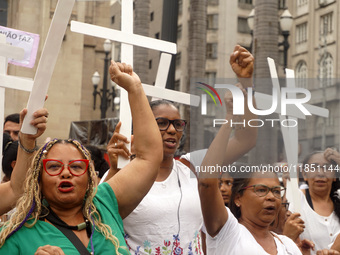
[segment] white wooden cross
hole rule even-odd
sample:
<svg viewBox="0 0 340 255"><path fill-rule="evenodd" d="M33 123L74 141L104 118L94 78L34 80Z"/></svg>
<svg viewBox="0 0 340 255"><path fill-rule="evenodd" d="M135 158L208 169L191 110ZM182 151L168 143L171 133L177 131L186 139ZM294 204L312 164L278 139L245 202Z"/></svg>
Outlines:
<svg viewBox="0 0 340 255"><path fill-rule="evenodd" d="M133 46L138 46L173 54L177 54L176 44L144 36L133 34L133 0L124 0L122 3L122 24L121 31L102 27L83 23L74 21L71 22L71 31L80 33L122 43L121 52L121 61L129 64L133 66ZM171 90L165 89L165 85L169 70L171 58L171 55L167 54L167 55L162 54L156 80L155 86L143 84L143 87L146 95L170 100L180 103L198 106L200 98L197 96ZM131 133L131 115L128 100L127 92L125 90L121 90L120 120L122 121L122 124L120 132L126 137L130 137ZM120 156L118 163L118 168L124 167L129 161ZM130 144L128 144L128 148L130 151Z"/></svg>
<svg viewBox="0 0 340 255"><path fill-rule="evenodd" d="M33 113L37 110L43 107L45 98L58 56L65 32L70 19L75 0L59 0L50 26L37 69L34 80L33 88L28 101L27 110L27 114L24 120L21 132L29 134L36 134L37 129L30 124L31 120L33 120Z"/></svg>
<svg viewBox="0 0 340 255"><path fill-rule="evenodd" d="M0 33L0 135L0 170L1 168L0 175L0 180L2 180L2 160L3 138L4 115L5 103L5 88L18 89L16 90L31 91L32 89L33 83L32 79L23 78L7 75L7 58L12 58L18 60L24 59L24 49L22 48L12 46L6 44L6 36Z"/></svg>
<svg viewBox="0 0 340 255"><path fill-rule="evenodd" d="M290 171L290 180L287 180L287 187L286 196L288 201L292 201L294 205L294 211L301 213L301 201L299 189L298 184L299 177L298 160L298 125L294 126L285 126L281 125L281 128L285 147L285 151L287 156L288 168ZM273 85L279 91L280 85L279 87L278 77L275 66L274 60L268 57L268 62L272 79ZM322 108L304 104L307 109L309 108L311 113L318 116L328 117L330 110ZM295 88L295 80L294 71L286 68L286 73L287 87L291 88ZM280 120L281 121L288 119L294 119L298 124L298 116L293 116L296 114L290 113L286 116L279 114ZM297 95L290 94L286 95L291 99L295 99Z"/></svg>
<svg viewBox="0 0 340 255"><path fill-rule="evenodd" d="M281 127L285 148L291 180L287 182L287 192L286 196L289 201L293 201L296 212L300 212L300 197L298 187L298 178L297 174L298 162L298 126L285 126L281 125ZM280 122L290 119L298 123L298 119L305 119L306 117L295 105L287 106L287 115L281 115L281 105L279 101L275 112L279 114ZM255 92L256 107L260 110L265 110L271 108L272 104L272 96L266 94ZM278 94L278 98L280 98L280 87L278 77L274 60L270 58L267 58L271 75L273 88L276 88ZM302 104L312 115L326 117L329 115L329 110L309 104ZM291 88L295 88L294 75L294 71L286 68L287 87ZM215 84L215 88L226 88L225 84ZM288 93L288 98L293 99L292 95ZM249 95L251 95L253 91L249 91Z"/></svg>

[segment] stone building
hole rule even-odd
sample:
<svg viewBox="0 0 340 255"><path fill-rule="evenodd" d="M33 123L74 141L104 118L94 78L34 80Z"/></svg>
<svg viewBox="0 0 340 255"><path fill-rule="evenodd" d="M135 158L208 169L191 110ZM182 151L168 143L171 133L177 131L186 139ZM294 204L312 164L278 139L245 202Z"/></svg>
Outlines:
<svg viewBox="0 0 340 255"><path fill-rule="evenodd" d="M307 88L312 94L311 103L329 109L330 115L328 119L314 116L306 118L306 121L300 121L300 129L299 133L300 137L301 152L302 156L313 150L319 150L328 147L340 148L340 113L339 109L340 105L340 84L339 80L340 72L340 52L339 48L340 30L337 25L339 21L340 2L335 0L320 0L316 1L306 0L291 0L286 3L294 18L293 26L291 31L289 55L290 57L288 67L294 70L297 78L297 86Z"/></svg>
<svg viewBox="0 0 340 255"><path fill-rule="evenodd" d="M100 119L100 114L98 99L97 100L96 111L93 111L93 86L91 80L92 74L97 70L101 76L101 82L103 81L104 57L103 44L104 40L78 34L70 31L70 26L68 26L54 71L48 92L49 97L45 105L49 110L50 116L47 130L39 142L42 143L46 137L68 138L71 121ZM1 25L20 30L38 34L40 35L40 43L36 63L33 69L9 65L8 73L12 75L25 77L34 78L35 73L44 42L57 4L57 0L32 1L14 0L0 0L1 21ZM108 27L110 26L110 3L106 1L76 1L72 13L71 19ZM6 89L5 116L14 112L18 112L26 106L29 95L29 93L8 89ZM114 113L110 112L110 107L108 113L108 117L113 117ZM7 19L4 19L3 13L7 14Z"/></svg>
<svg viewBox="0 0 340 255"><path fill-rule="evenodd" d="M309 151L327 146L339 147L339 83L336 79L339 75L339 55L338 44L340 32L337 26L340 3L334 0L278 0L279 9L287 6L293 16L293 26L289 37L290 47L288 53L288 68L294 69L298 78L297 84L312 91L312 103L330 108L330 118L325 120L314 116L300 122L300 142L303 155ZM94 72L98 71L103 82L104 57L103 40L70 32L68 26L49 89L49 98L45 105L50 111L48 130L43 138L49 136L67 138L71 121L100 119L99 98L97 98L96 111L93 111L93 87L91 79ZM229 64L229 57L236 43L249 48L252 40L247 23L247 17L256 3L251 0L226 1L218 0L207 0L206 15L201 18L206 20L206 30L202 31L205 37L205 46L201 53L204 57L204 76L209 84L213 84L217 78L235 78ZM39 34L41 38L37 59L39 59L44 41L53 15L57 0L40 1L0 0L0 24L8 27ZM170 87L180 91L189 92L190 69L192 62L189 57L193 42L189 40L192 9L193 0L178 0L177 43L178 49L173 81ZM121 5L119 0L109 1L77 1L73 10L72 19L116 29L120 29L121 19ZM164 38L162 25L164 17L163 1L155 0L135 1L134 6L135 33L157 38ZM160 56L159 52L135 47L134 67L144 83L154 84ZM29 93L7 89L5 115L18 111L26 105ZM8 74L33 78L38 63L31 69L10 65ZM115 43L112 58L120 61L120 44ZM187 118L190 111L181 106L181 114ZM112 112L109 106L107 117L117 117L117 111ZM203 135L209 140L212 132L209 131ZM213 112L213 106L208 104L208 112ZM279 75L283 75L282 68L278 67ZM282 49L278 49L280 53L278 58L282 59Z"/></svg>

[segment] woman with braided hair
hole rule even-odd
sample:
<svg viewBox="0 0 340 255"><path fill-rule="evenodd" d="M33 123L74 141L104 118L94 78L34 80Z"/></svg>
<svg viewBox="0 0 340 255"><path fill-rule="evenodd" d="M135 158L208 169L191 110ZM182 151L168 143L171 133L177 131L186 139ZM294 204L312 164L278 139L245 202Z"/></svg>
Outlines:
<svg viewBox="0 0 340 255"><path fill-rule="evenodd" d="M110 72L112 80L128 91L131 110L134 126L136 158L121 171L108 181L97 188L96 184L96 174L92 164L88 164L91 159L89 152L78 142L74 140L53 140L45 144L37 153L28 172L24 194L17 204L17 211L10 220L2 229L0 236L0 254L95 254L128 254L124 237L122 221L138 204L151 187L157 175L157 171L162 158L161 138L139 78L128 65L112 62ZM144 131L148 129L148 136Z"/></svg>

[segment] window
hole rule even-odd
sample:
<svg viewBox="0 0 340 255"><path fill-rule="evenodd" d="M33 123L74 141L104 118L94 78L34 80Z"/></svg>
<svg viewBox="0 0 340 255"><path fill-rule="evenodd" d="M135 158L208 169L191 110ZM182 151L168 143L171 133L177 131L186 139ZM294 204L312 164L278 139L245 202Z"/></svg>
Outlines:
<svg viewBox="0 0 340 255"><path fill-rule="evenodd" d="M247 22L247 18L239 17L238 18L238 31L239 33L243 33L250 34L250 29Z"/></svg>
<svg viewBox="0 0 340 255"><path fill-rule="evenodd" d="M0 25L3 26L7 26L7 8L8 10L7 0L0 0Z"/></svg>
<svg viewBox="0 0 340 255"><path fill-rule="evenodd" d="M321 35L325 35L329 34L333 32L333 12L332 12L330 13L329 13L320 17L320 33Z"/></svg>
<svg viewBox="0 0 340 255"><path fill-rule="evenodd" d="M305 61L299 61L297 65L295 70L296 76L297 87L306 88L307 88L307 79L308 71L307 66Z"/></svg>
<svg viewBox="0 0 340 255"><path fill-rule="evenodd" d="M217 43L208 43L206 49L206 57L212 59L216 59L217 57Z"/></svg>
<svg viewBox="0 0 340 255"><path fill-rule="evenodd" d="M177 28L177 39L181 39L182 35L182 25L179 25Z"/></svg>
<svg viewBox="0 0 340 255"><path fill-rule="evenodd" d="M252 4L253 1L251 0L238 0L238 3L243 4Z"/></svg>
<svg viewBox="0 0 340 255"><path fill-rule="evenodd" d="M218 14L209 14L211 15L207 15L207 29L218 29Z"/></svg>
<svg viewBox="0 0 340 255"><path fill-rule="evenodd" d="M286 0L279 0L278 3L278 9L281 10L286 8Z"/></svg>
<svg viewBox="0 0 340 255"><path fill-rule="evenodd" d="M149 69L152 69L152 60L149 60Z"/></svg>
<svg viewBox="0 0 340 255"><path fill-rule="evenodd" d="M155 34L155 38L158 39L160 38L160 33L159 32Z"/></svg>
<svg viewBox="0 0 340 255"><path fill-rule="evenodd" d="M181 52L178 52L176 55L176 66L180 66L181 64Z"/></svg>
<svg viewBox="0 0 340 255"><path fill-rule="evenodd" d="M153 21L154 19L154 12L151 12L150 15L150 21Z"/></svg>
<svg viewBox="0 0 340 255"><path fill-rule="evenodd" d="M115 22L115 16L112 16L111 19L111 24L114 24Z"/></svg>
<svg viewBox="0 0 340 255"><path fill-rule="evenodd" d="M332 79L331 79L333 76L333 59L330 53L325 53L320 62L320 67L319 74L320 72L319 78L322 80L321 85L330 86L332 85Z"/></svg>
<svg viewBox="0 0 340 255"><path fill-rule="evenodd" d="M297 25L296 30L296 43L299 44L307 42L307 22L299 25Z"/></svg>
<svg viewBox="0 0 340 255"><path fill-rule="evenodd" d="M307 5L308 5L309 1L310 0L297 0L297 6L300 7Z"/></svg>

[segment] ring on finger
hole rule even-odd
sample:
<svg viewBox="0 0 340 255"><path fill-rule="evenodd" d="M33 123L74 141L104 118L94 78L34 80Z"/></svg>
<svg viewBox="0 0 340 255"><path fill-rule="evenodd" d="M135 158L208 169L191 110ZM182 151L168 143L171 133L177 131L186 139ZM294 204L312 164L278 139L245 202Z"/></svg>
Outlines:
<svg viewBox="0 0 340 255"><path fill-rule="evenodd" d="M116 142L115 144L114 142L114 146L116 149L118 144Z"/></svg>

